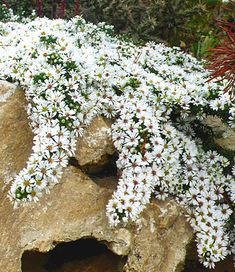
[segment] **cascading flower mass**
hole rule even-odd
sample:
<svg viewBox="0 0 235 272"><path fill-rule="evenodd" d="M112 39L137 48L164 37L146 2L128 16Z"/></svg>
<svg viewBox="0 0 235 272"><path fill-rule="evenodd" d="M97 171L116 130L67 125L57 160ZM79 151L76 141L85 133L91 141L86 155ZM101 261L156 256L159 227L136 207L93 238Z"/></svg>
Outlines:
<svg viewBox="0 0 235 272"><path fill-rule="evenodd" d="M28 114L34 135L34 144L32 153L25 168L13 179L9 197L15 205L32 201L38 201L43 192L47 192L59 181L64 167L68 166L68 159L75 153L76 139L96 115L103 115L114 120L112 128L112 138L119 155L117 165L121 174L117 189L107 205L107 213L110 224L114 226L132 221L136 222L144 208L152 197L163 200L168 197L173 197L186 208L188 219L195 231L199 257L205 266L214 267L215 263L222 260L234 250L234 208L235 192L234 173L228 159L213 151L205 151L201 140L194 129L196 124L201 122L209 110L214 113L218 110L226 111L228 124L233 128L235 123L235 106L228 94L223 92L223 86L215 82L207 82L208 73L200 62L176 48L169 48L161 44L149 43L141 47L112 35L112 28L102 23L95 25L86 22L78 16L68 21L39 18L32 21L0 23L0 78L18 82L25 92L28 103Z"/></svg>

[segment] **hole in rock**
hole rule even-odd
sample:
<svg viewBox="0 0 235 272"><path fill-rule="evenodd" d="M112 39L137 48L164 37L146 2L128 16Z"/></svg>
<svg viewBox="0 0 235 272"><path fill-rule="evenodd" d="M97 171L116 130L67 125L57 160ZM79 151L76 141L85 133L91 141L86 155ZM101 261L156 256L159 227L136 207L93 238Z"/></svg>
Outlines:
<svg viewBox="0 0 235 272"><path fill-rule="evenodd" d="M90 171L90 172L88 171L89 176L92 178L100 178L112 176L117 176L117 169L116 162L118 158L116 155L108 155L107 158L108 163L104 165L100 170L101 171L96 171L94 172Z"/></svg>
<svg viewBox="0 0 235 272"><path fill-rule="evenodd" d="M117 256L113 253L103 244L94 239L82 239L74 242L62 243L58 244L53 250L47 253L42 253L35 251L27 251L23 254L22 259L22 272L123 272L123 267L126 261L126 257Z"/></svg>
<svg viewBox="0 0 235 272"><path fill-rule="evenodd" d="M187 255L186 258L183 272L234 272L234 266L233 259L231 255L229 256L224 260L216 264L215 269L213 269L205 268L199 261L197 253L196 243L194 242L192 242L189 246L187 251Z"/></svg>
<svg viewBox="0 0 235 272"><path fill-rule="evenodd" d="M118 180L118 170L116 165L116 161L118 158L118 156L114 154L114 155L110 156L112 155L107 156L107 160L108 160L107 164L104 165L100 167L99 165L92 165L80 166L78 162L74 157L70 158L69 163L71 165L80 169L81 170L91 178L98 186L113 190L115 190L117 186Z"/></svg>
<svg viewBox="0 0 235 272"><path fill-rule="evenodd" d="M116 164L117 157L114 154L113 156L109 156L108 163L99 171L93 173L88 171L88 175L98 186L113 190L115 190L117 186L118 182L118 170Z"/></svg>
<svg viewBox="0 0 235 272"><path fill-rule="evenodd" d="M105 155L104 158L105 158L104 161L106 162L101 162L101 163L82 166L80 165L79 164L76 158L72 157L69 160L69 164L73 166L82 170L83 171L92 178L100 178L110 176L115 176L117 175L117 171L116 160L118 159L117 155Z"/></svg>

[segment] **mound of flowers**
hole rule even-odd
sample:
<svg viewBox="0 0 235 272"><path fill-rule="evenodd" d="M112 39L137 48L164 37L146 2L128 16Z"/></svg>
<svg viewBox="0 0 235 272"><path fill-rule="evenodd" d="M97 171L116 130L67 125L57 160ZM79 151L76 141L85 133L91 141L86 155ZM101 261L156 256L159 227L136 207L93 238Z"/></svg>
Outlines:
<svg viewBox="0 0 235 272"><path fill-rule="evenodd" d="M175 48L169 48L161 44L150 43L140 47L120 37L113 37L111 27L102 23L95 25L85 22L81 17L75 17L69 21L40 18L22 23L14 22L0 23L0 78L18 82L25 92L28 103L28 114L34 137L33 150L25 168L13 178L9 196L15 206L38 200L44 192L48 193L53 186L59 182L64 167L68 166L68 158L74 156L77 138L96 115L102 115L113 119L112 138L119 155L117 166L121 173L117 189L107 205L107 215L112 226L133 222L137 222L143 210L152 197L163 200L171 196L186 208L188 219L195 232L198 252L201 262L208 267L214 267L215 263L222 260L234 250L234 205L235 195L234 168L230 160L213 150L208 150L197 132L201 130L201 122L208 113L219 114L231 127L235 127L235 105L228 93L224 93L222 83L207 82L208 73L197 60Z"/></svg>

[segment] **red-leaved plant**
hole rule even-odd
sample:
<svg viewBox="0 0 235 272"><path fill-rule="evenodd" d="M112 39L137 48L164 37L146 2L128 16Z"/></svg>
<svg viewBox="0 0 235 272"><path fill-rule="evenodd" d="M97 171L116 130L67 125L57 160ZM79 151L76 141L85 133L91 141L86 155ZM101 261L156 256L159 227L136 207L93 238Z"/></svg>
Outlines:
<svg viewBox="0 0 235 272"><path fill-rule="evenodd" d="M211 71L210 79L217 79L218 81L227 80L227 83L224 91L233 94L233 87L235 87L235 23L229 22L219 22L219 25L226 34L226 36L220 45L215 48L209 50L210 54L209 58L209 64L207 68Z"/></svg>
<svg viewBox="0 0 235 272"><path fill-rule="evenodd" d="M235 23L234 19L231 21L217 20L217 24L226 35L222 39L220 44L216 47L208 50L210 54L208 58L209 63L206 68L211 72L209 80L216 79L218 82L226 80L226 86L223 92L228 92L233 98L235 95L235 89L234 91L235 85ZM230 13L235 11L235 1L230 1L231 6L230 8L226 7L224 9L225 11L229 11Z"/></svg>

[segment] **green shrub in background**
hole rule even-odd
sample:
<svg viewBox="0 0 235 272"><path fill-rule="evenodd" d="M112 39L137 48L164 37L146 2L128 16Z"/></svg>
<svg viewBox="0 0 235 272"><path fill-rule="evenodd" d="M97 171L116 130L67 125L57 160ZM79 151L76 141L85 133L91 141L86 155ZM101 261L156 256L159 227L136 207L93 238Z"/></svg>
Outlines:
<svg viewBox="0 0 235 272"><path fill-rule="evenodd" d="M184 38L186 44L187 32L189 35L190 31L187 25L195 16L198 18L202 16L206 11L205 7L201 3L201 1L196 0L192 1L186 0L111 0L88 0L90 1L81 0L82 11L86 19L90 19L92 22L105 21L113 25L122 33L126 33L131 34L132 37L136 39L159 41L160 40L165 41L170 45L180 45L180 41Z"/></svg>
<svg viewBox="0 0 235 272"><path fill-rule="evenodd" d="M29 16L36 7L36 0L28 1L30 0L19 0L21 1L13 0L7 0L8 3L10 7L14 12L16 14L21 16L22 15ZM0 1L1 3L1 0Z"/></svg>
<svg viewBox="0 0 235 272"><path fill-rule="evenodd" d="M90 1L81 0L81 5L82 13L86 19L88 19L95 23L100 21L104 21L115 26L119 33L131 34L132 38L135 40L143 39L141 40L151 40L158 41L161 39L160 32L156 31L159 25L159 20L162 16L166 4L164 0L88 0Z"/></svg>
<svg viewBox="0 0 235 272"><path fill-rule="evenodd" d="M115 26L119 33L126 33L136 40L141 39L145 41L153 40L157 42L162 40L171 46L180 46L188 52L192 52L194 56L200 59L207 55L207 50L217 44L218 29L215 22L216 17L220 19L232 13L224 10L222 6L226 5L220 0L81 0L81 9L82 13L86 19L96 23L100 21L104 21Z"/></svg>

